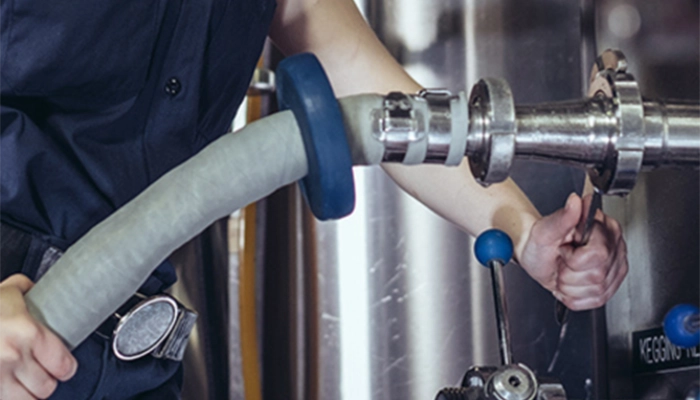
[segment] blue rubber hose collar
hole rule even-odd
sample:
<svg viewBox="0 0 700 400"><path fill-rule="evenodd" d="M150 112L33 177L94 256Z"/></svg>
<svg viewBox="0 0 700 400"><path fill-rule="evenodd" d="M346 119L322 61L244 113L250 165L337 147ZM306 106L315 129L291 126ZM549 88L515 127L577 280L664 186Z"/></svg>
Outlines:
<svg viewBox="0 0 700 400"><path fill-rule="evenodd" d="M337 219L349 214L354 210L355 196L351 153L347 140L342 116L339 106L327 77L320 63L314 55L306 53L286 58L280 63L276 73L277 95L279 105L282 110L289 109L293 112L302 135L308 161L308 175L299 182L303 193L314 215L320 220Z"/></svg>
<svg viewBox="0 0 700 400"><path fill-rule="evenodd" d="M477 259L484 267L490 267L490 263L494 261L499 261L503 266L511 260L513 252L513 243L509 236L503 231L496 229L490 229L479 235L474 245L474 251Z"/></svg>

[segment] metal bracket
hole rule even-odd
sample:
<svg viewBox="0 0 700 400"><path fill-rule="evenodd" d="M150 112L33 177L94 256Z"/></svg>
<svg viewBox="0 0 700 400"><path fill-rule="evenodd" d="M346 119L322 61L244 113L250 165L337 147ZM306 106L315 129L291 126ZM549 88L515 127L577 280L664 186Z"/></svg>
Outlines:
<svg viewBox="0 0 700 400"><path fill-rule="evenodd" d="M430 114L428 129L428 143L425 163L437 163L444 164L448 157L452 143L452 126L451 101L455 98L450 91L443 89L423 89L418 93L418 97L425 100L428 106Z"/></svg>
<svg viewBox="0 0 700 400"><path fill-rule="evenodd" d="M276 91L275 74L273 71L265 68L257 68L255 69L248 88L247 95L251 96L256 96L274 93Z"/></svg>
<svg viewBox="0 0 700 400"><path fill-rule="evenodd" d="M402 162L406 154L411 143L425 139L425 133L419 129L419 124L412 105L412 101L408 95L400 92L391 92L385 96L383 100L381 113L379 117L379 129L373 132L375 138L384 144L385 150L384 161L395 162Z"/></svg>

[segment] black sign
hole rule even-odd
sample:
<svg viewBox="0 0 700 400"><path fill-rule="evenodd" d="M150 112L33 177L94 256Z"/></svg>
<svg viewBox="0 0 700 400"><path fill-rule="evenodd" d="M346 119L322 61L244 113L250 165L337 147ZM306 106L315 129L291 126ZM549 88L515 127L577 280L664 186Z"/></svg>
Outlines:
<svg viewBox="0 0 700 400"><path fill-rule="evenodd" d="M686 349L678 347L672 344L665 336L662 328L656 328L648 330L642 331L632 333L633 349L634 371L638 373L643 372L651 372L691 366L700 366L700 346Z"/></svg>

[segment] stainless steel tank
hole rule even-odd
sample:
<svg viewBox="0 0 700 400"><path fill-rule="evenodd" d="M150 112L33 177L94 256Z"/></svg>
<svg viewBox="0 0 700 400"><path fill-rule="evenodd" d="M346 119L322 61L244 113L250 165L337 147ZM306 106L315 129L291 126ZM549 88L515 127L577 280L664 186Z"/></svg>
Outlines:
<svg viewBox="0 0 700 400"><path fill-rule="evenodd" d="M457 384L471 365L497 365L499 358L488 271L478 265L471 252L473 240L405 194L378 168L355 168L357 207L352 216L337 222L316 222L294 192L281 192L268 201L265 306L263 342L263 390L265 399L433 399L440 388ZM395 57L425 87L444 87L455 92L466 89L483 76L498 76L509 80L517 103L580 98L585 92L587 75L594 56L592 3L588 2L541 0L524 2L515 0L415 0L407 1L368 1L363 4L365 16ZM558 356L559 328L554 317L554 299L516 266L507 267L506 276L515 361L527 363L537 374L560 376L572 398L604 398L604 364L598 356L604 348L604 315L600 312L575 313ZM514 176L544 214L561 207L570 192L581 189L583 174L570 169L533 163L519 163Z"/></svg>

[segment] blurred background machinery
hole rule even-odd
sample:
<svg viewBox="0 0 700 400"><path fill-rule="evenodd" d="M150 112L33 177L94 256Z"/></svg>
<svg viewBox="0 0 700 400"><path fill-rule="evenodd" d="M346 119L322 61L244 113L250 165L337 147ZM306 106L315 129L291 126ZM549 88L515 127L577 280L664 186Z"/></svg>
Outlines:
<svg viewBox="0 0 700 400"><path fill-rule="evenodd" d="M408 197L378 168L355 168L357 206L353 216L337 222L316 222L294 188L285 189L207 232L178 256L186 258L197 252L201 265L176 287L200 313L198 333L190 348L184 399L432 399L442 387L457 385L472 365L498 365L499 355L489 271L479 267L471 251L474 240ZM487 0L357 1L368 21L392 53L422 85L460 92L487 76L503 77L510 83L516 104L576 99L586 96L590 69L598 52L610 47L623 49L643 94L655 98L700 99L700 13L698 0L635 1L609 0ZM627 198L605 198L603 208L623 224L630 255L630 274L620 291L604 309L572 313L563 340L554 310L554 298L518 268L504 268L514 359L527 365L535 374L556 376L572 399L681 399L691 395L698 384L700 350L676 350L658 340L664 315L677 303L700 303L699 175L697 170L662 170L641 174L632 193ZM544 215L562 206L569 192L582 189L583 171L533 162L516 161L511 175ZM253 97L246 112L250 118L275 110L268 100ZM264 59L271 67L277 58L269 48ZM647 353L644 346L658 343L656 352ZM220 257L227 246L232 257Z"/></svg>

